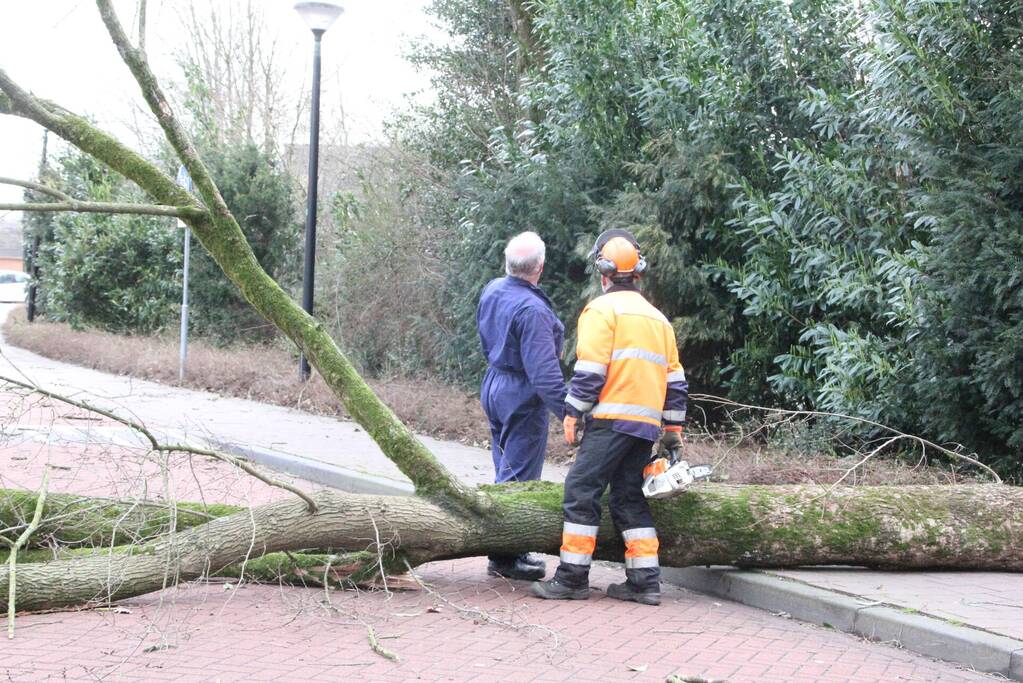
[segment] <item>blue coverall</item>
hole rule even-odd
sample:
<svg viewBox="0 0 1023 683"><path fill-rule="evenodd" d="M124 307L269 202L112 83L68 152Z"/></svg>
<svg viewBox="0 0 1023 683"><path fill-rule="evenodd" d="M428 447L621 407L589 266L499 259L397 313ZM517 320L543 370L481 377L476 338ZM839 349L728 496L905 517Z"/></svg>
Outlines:
<svg viewBox="0 0 1023 683"><path fill-rule="evenodd" d="M559 362L564 338L564 326L554 313L550 300L541 289L518 277L508 276L492 280L483 290L477 311L477 324L483 352L489 364L481 386L481 404L490 422L492 451L496 482L533 480L540 478L546 449L548 430L548 410L563 420L566 389Z"/></svg>

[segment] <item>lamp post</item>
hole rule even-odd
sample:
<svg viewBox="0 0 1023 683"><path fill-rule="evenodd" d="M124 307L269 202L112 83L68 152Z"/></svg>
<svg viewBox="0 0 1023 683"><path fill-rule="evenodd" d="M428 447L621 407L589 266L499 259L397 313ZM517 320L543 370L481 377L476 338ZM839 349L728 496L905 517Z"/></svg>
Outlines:
<svg viewBox="0 0 1023 683"><path fill-rule="evenodd" d="M328 28L333 24L343 11L342 6L329 2L297 2L294 7L312 31L314 38L314 50L308 174L308 197L305 236L304 267L303 272L303 308L309 315L313 314L313 290L315 262L317 197L318 175L318 154L321 56L321 38ZM305 381L309 378L310 370L308 362L303 352L300 359L300 380Z"/></svg>

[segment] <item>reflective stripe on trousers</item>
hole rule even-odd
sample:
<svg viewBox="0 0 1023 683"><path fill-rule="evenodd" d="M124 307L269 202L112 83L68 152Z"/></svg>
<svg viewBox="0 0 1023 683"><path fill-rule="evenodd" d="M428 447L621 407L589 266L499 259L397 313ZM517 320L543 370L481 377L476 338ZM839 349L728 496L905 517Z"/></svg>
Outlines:
<svg viewBox="0 0 1023 683"><path fill-rule="evenodd" d="M659 567L658 555L659 545L656 529L651 527L644 527L624 530L622 534L626 546L625 559L626 569Z"/></svg>
<svg viewBox="0 0 1023 683"><path fill-rule="evenodd" d="M591 565L592 555L595 549L598 527L573 523L565 521L563 528L563 541L560 551L560 559L562 563L587 566Z"/></svg>

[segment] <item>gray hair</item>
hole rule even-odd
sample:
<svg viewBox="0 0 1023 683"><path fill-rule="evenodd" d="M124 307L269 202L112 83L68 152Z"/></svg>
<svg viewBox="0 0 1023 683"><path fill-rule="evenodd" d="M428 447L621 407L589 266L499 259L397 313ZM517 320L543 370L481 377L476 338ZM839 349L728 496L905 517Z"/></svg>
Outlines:
<svg viewBox="0 0 1023 683"><path fill-rule="evenodd" d="M505 249L505 270L508 275L526 278L536 275L541 269L545 260L545 245L542 239L535 232L527 231L514 236L508 243Z"/></svg>

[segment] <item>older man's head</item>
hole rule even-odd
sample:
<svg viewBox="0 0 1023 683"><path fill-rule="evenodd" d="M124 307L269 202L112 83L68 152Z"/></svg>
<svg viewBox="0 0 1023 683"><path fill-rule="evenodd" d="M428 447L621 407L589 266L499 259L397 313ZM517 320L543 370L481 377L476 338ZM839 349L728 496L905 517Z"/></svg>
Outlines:
<svg viewBox="0 0 1023 683"><path fill-rule="evenodd" d="M517 235L510 240L505 249L505 270L508 275L518 277L536 284L538 281L544 265L545 257L545 245L543 241L536 233L528 231Z"/></svg>

